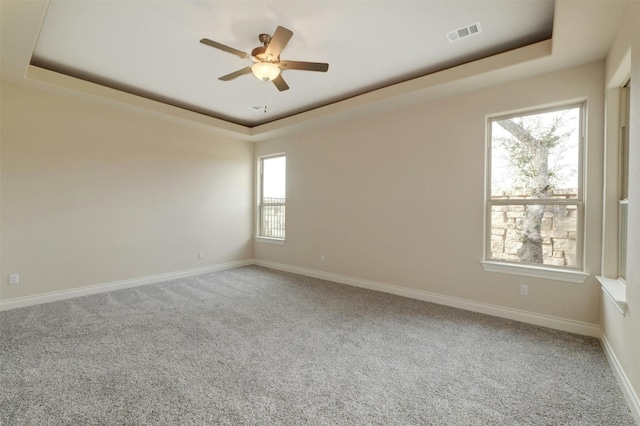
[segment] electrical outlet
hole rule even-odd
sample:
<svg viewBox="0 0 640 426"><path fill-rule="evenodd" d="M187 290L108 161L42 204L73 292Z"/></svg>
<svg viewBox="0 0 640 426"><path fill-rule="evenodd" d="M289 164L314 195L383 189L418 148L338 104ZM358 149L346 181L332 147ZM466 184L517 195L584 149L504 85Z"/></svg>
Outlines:
<svg viewBox="0 0 640 426"><path fill-rule="evenodd" d="M322 255L320 257L320 262L323 263L325 262L325 257L326 256Z"/></svg>
<svg viewBox="0 0 640 426"><path fill-rule="evenodd" d="M520 286L520 294L526 296L528 295L528 285L522 284Z"/></svg>
<svg viewBox="0 0 640 426"><path fill-rule="evenodd" d="M204 254L201 250L197 255L198 259L202 259L204 258Z"/></svg>
<svg viewBox="0 0 640 426"><path fill-rule="evenodd" d="M9 279L9 284L11 285L15 285L19 284L19 274L10 274Z"/></svg>

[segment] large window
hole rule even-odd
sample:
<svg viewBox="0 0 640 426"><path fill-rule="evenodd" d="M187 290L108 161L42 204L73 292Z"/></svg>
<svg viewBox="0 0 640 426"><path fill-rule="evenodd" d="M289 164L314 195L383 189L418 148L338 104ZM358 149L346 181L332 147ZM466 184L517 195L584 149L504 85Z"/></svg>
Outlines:
<svg viewBox="0 0 640 426"><path fill-rule="evenodd" d="M485 259L489 261L567 269L582 269L583 207L582 178L583 108L581 104L558 108L490 118L488 124L487 211Z"/></svg>
<svg viewBox="0 0 640 426"><path fill-rule="evenodd" d="M285 217L286 195L286 158L283 154L278 156L266 157L260 159L260 189L259 212L259 237L270 238L284 240L285 236Z"/></svg>

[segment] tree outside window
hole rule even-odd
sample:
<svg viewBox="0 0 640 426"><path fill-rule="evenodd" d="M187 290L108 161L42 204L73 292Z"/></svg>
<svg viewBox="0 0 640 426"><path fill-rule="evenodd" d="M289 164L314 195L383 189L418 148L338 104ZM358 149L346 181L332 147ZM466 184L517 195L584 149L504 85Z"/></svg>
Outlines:
<svg viewBox="0 0 640 426"><path fill-rule="evenodd" d="M488 208L488 241L487 258L493 260L574 268L582 267L580 254L583 201L581 180L582 104L553 110L537 111L521 115L493 118L489 120L489 148L490 152Z"/></svg>

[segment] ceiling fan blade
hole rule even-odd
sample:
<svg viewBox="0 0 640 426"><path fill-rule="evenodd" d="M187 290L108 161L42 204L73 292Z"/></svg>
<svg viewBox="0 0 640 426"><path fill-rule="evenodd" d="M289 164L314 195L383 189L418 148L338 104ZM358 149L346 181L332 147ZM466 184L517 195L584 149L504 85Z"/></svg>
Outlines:
<svg viewBox="0 0 640 426"><path fill-rule="evenodd" d="M325 72L328 70L329 64L325 63L306 62L294 61L280 61L278 64L280 68L284 70L287 69L294 69L299 70L314 71Z"/></svg>
<svg viewBox="0 0 640 426"><path fill-rule="evenodd" d="M271 55L272 60L278 58L281 52L287 44L291 38L293 34L293 32L283 27L278 26L269 42L265 51L265 56L267 59Z"/></svg>
<svg viewBox="0 0 640 426"><path fill-rule="evenodd" d="M242 75L251 73L252 72L251 67L247 67L229 74L218 78L220 79L218 80L227 81L232 80Z"/></svg>
<svg viewBox="0 0 640 426"><path fill-rule="evenodd" d="M244 52L241 51L222 44L205 38L204 38L199 41L202 43L238 56L243 59L244 59L250 56Z"/></svg>
<svg viewBox="0 0 640 426"><path fill-rule="evenodd" d="M274 84L278 89L280 91L284 91L289 89L289 87L283 78L282 75L278 75L275 79L272 80Z"/></svg>

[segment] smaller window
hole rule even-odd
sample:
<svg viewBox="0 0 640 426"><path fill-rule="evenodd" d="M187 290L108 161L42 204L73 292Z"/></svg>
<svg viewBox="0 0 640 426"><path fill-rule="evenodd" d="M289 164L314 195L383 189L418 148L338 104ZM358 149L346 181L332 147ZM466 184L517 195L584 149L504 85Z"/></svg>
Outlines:
<svg viewBox="0 0 640 426"><path fill-rule="evenodd" d="M259 237L281 239L285 239L285 218L286 196L286 156L281 155L279 156L265 157L260 159L260 187L259 220Z"/></svg>
<svg viewBox="0 0 640 426"><path fill-rule="evenodd" d="M630 101L630 81L623 88L621 92L621 111L619 164L619 183L618 244L618 275L621 280L626 281L627 237L627 226L628 192L629 160L629 139Z"/></svg>
<svg viewBox="0 0 640 426"><path fill-rule="evenodd" d="M614 107L616 97L619 104L618 113L609 115L607 121L608 135L605 145L605 179L605 195L604 212L605 216L603 241L603 275L596 277L601 284L603 292L621 314L625 315L627 311L626 273L627 269L628 213L628 189L630 169L636 165L629 162L629 132L631 116L630 111L630 80L624 84L608 91L609 101ZM617 110L612 106L611 111Z"/></svg>

